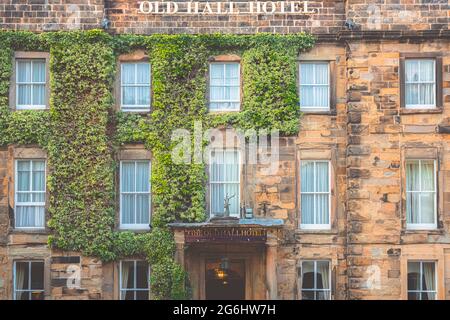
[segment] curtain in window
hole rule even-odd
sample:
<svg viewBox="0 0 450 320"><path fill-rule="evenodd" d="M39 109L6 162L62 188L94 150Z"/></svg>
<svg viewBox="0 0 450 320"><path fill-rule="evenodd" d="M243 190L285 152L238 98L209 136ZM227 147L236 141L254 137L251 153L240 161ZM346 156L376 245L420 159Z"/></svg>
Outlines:
<svg viewBox="0 0 450 320"><path fill-rule="evenodd" d="M15 270L15 289L17 290L21 290L28 289L28 286L25 287L25 273L28 278L28 263L26 262L16 262L15 265L16 269ZM25 300L29 297L27 292L20 291L16 291L15 294L15 299L18 300Z"/></svg>
<svg viewBox="0 0 450 320"><path fill-rule="evenodd" d="M330 285L329 280L330 277L329 272L329 262L327 261L317 261L317 274L321 276L319 277L318 275L318 279L317 281L318 283L321 278L321 283L316 284L318 285L318 289L330 289ZM320 300L329 300L330 298L330 291L328 290L324 290L322 291L318 291L317 299Z"/></svg>
<svg viewBox="0 0 450 320"><path fill-rule="evenodd" d="M136 205L136 224L149 224L149 211L150 213L149 203L150 181L150 170L148 162L136 162L136 192L144 192L144 194L137 194Z"/></svg>
<svg viewBox="0 0 450 320"><path fill-rule="evenodd" d="M407 162L406 167L406 177L407 205L406 209L407 213L407 222L411 224L431 224L435 223L435 175L434 160L412 160Z"/></svg>
<svg viewBox="0 0 450 320"><path fill-rule="evenodd" d="M435 61L431 59L409 59L405 61L405 94L406 106L431 106L435 105Z"/></svg>
<svg viewBox="0 0 450 320"><path fill-rule="evenodd" d="M435 298L435 293L434 291L436 290L435 285L435 263L431 262L423 262L423 273L424 283L423 290L429 291L433 291L434 292L429 292L423 293L427 298L427 300L434 300ZM425 297L421 298L424 299Z"/></svg>
<svg viewBox="0 0 450 320"><path fill-rule="evenodd" d="M123 261L121 265L121 273L122 271L121 278L122 278L121 289L127 289L129 288L128 285L130 273L130 269L134 268L133 267L133 262L126 261ZM121 290L121 300L125 300L127 297L128 290Z"/></svg>
<svg viewBox="0 0 450 320"><path fill-rule="evenodd" d="M314 224L314 215L315 211L314 200L315 197L313 193L314 191L314 162L302 162L301 169L301 193L302 191L301 200L301 224Z"/></svg>
<svg viewBox="0 0 450 320"><path fill-rule="evenodd" d="M329 67L327 63L302 63L300 66L300 106L304 108L329 108Z"/></svg>
<svg viewBox="0 0 450 320"><path fill-rule="evenodd" d="M419 300L421 299L420 292L421 289L421 285L420 280L421 282L420 262L408 262L408 299L411 300Z"/></svg>
<svg viewBox="0 0 450 320"><path fill-rule="evenodd" d="M121 187L122 185L122 210L121 214L122 224L133 224L134 222L135 204L134 200L135 196L134 194L135 188L135 166L134 162L123 162L122 164Z"/></svg>
<svg viewBox="0 0 450 320"><path fill-rule="evenodd" d="M230 200L230 215L239 216L239 202L240 197L239 182L240 179L239 174L239 155L237 151L226 151L214 150L211 155L210 174L211 206L211 213L215 215L224 213L224 203L225 197L232 197Z"/></svg>

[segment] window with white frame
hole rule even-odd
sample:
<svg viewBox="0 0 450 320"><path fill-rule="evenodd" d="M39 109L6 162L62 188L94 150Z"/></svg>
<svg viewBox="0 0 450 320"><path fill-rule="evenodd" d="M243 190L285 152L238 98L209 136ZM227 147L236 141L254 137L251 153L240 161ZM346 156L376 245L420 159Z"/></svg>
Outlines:
<svg viewBox="0 0 450 320"><path fill-rule="evenodd" d="M211 216L224 215L227 206L230 216L239 217L240 209L240 158L239 151L235 150L225 150L217 149L211 151L209 179L210 181L210 208ZM224 203L227 198L227 205Z"/></svg>
<svg viewBox="0 0 450 320"><path fill-rule="evenodd" d="M16 59L16 109L45 109L47 97L46 96L46 63L45 59Z"/></svg>
<svg viewBox="0 0 450 320"><path fill-rule="evenodd" d="M435 160L408 160L406 163L406 204L407 228L412 229L433 229L437 227L436 216L437 209L436 196L436 175Z"/></svg>
<svg viewBox="0 0 450 320"><path fill-rule="evenodd" d="M322 261L303 261L301 270L302 278L302 300L331 300L331 278L330 265L329 261Z"/></svg>
<svg viewBox="0 0 450 320"><path fill-rule="evenodd" d="M13 265L14 291L13 296L14 300L44 300L44 261L15 261Z"/></svg>
<svg viewBox="0 0 450 320"><path fill-rule="evenodd" d="M301 161L301 223L300 227L304 229L330 229L330 210L331 194L330 161L316 161L308 160L306 161Z"/></svg>
<svg viewBox="0 0 450 320"><path fill-rule="evenodd" d="M150 270L149 265L146 261L140 260L125 260L120 262L120 300L149 300L150 296Z"/></svg>
<svg viewBox="0 0 450 320"><path fill-rule="evenodd" d="M210 111L236 111L240 109L240 63L229 62L225 63L210 63L210 99L209 103Z"/></svg>
<svg viewBox="0 0 450 320"><path fill-rule="evenodd" d="M120 227L126 229L149 229L151 201L151 185L150 181L151 171L151 161L120 161Z"/></svg>
<svg viewBox="0 0 450 320"><path fill-rule="evenodd" d="M150 111L151 101L151 70L149 62L125 62L121 64L121 109L124 111L128 111L143 112Z"/></svg>
<svg viewBox="0 0 450 320"><path fill-rule="evenodd" d="M328 111L330 108L330 67L328 62L303 62L299 64L300 102L300 109L304 111Z"/></svg>
<svg viewBox="0 0 450 320"><path fill-rule="evenodd" d="M15 201L15 228L44 228L45 224L45 205L46 189L45 166L45 160L16 160L16 166Z"/></svg>
<svg viewBox="0 0 450 320"><path fill-rule="evenodd" d="M432 108L436 107L436 61L433 59L405 59L405 108Z"/></svg>
<svg viewBox="0 0 450 320"><path fill-rule="evenodd" d="M407 265L408 271L408 300L436 300L437 296L436 281L436 263L432 261L409 261Z"/></svg>

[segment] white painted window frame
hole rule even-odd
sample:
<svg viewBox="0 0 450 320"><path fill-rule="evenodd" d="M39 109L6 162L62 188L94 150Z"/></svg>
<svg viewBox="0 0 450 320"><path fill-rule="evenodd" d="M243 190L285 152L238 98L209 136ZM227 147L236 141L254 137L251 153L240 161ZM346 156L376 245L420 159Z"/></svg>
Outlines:
<svg viewBox="0 0 450 320"><path fill-rule="evenodd" d="M151 93L152 80L151 82L152 77L152 73L151 64L148 62L133 62L121 62L120 71L121 76L120 83L120 100L121 111L126 112L147 112L151 111L152 91ZM150 100L149 105L127 105L123 104L123 87L134 87L135 95L135 99L137 95L137 87L147 87L150 93ZM147 64L149 69L149 76L148 83L142 84L137 84L137 72L139 64ZM135 71L135 80L133 84L124 84L123 80L124 74L124 65L128 65L126 64L130 64L134 65Z"/></svg>
<svg viewBox="0 0 450 320"><path fill-rule="evenodd" d="M327 103L327 107L319 106L313 106L305 107L301 106L301 98L299 104L301 111L310 112L323 112L330 111L331 97L331 72L330 63L326 61L321 61L300 61L299 64L298 76L299 78L299 84L298 93L300 98L301 92L301 88L305 86L316 86L327 87L328 89ZM302 83L301 71L302 65L306 64L310 64L314 65L314 74L313 72L314 79L314 83L316 78L316 64L326 64L328 69L328 83L326 84Z"/></svg>
<svg viewBox="0 0 450 320"><path fill-rule="evenodd" d="M303 192L301 189L301 182L300 185L300 203L302 200L302 194L311 194L315 195L318 194L328 194L328 216L329 224L306 224L302 223L302 211L300 217L300 229L307 230L331 230L331 188L332 190L331 181L332 183L331 174L331 160L301 160L301 162L314 162L314 184L316 179L316 163L320 162L324 163L328 163L328 192ZM316 220L316 215L314 212L314 220ZM301 164L300 166L300 177L301 175ZM314 211L316 208L316 203L314 206ZM301 211L301 204L300 206L300 211ZM314 185L314 189L316 189L315 187Z"/></svg>
<svg viewBox="0 0 450 320"><path fill-rule="evenodd" d="M15 164L14 199L14 228L21 230L40 230L45 229L45 223L46 225L45 216L44 212L44 222L42 227L35 226L31 227L20 227L16 225L17 217L16 219L17 207L20 206L27 206L44 207L45 212L45 208L46 202L18 202L18 193L43 193L46 200L47 174L47 163L45 159L16 159ZM33 184L33 163L38 161L40 162L44 162L44 191L18 191L18 162L24 162L22 161L30 162L30 189Z"/></svg>
<svg viewBox="0 0 450 320"><path fill-rule="evenodd" d="M437 229L437 165L436 160L433 160L434 185L434 191L421 190L419 191L408 191L408 187L406 183L406 176L405 179L405 186L406 194L411 193L420 193L424 192L429 193L434 193L433 201L434 209L433 207L434 217L434 223L429 224L419 223L410 223L406 222L407 229L412 230L432 230ZM419 161L420 179L420 189L422 189L422 175L421 171L422 167L422 161L431 161L428 159L409 159L405 161L407 165L409 161L410 162L414 162ZM421 199L419 196L419 216L421 216L420 205ZM406 208L405 214L407 214L407 210ZM405 205L408 206L408 204Z"/></svg>
<svg viewBox="0 0 450 320"><path fill-rule="evenodd" d="M44 95L45 93L44 101L47 101L47 97L48 93L46 88L47 86L47 71L45 70L44 74L45 77L43 82L35 82L32 80L34 71L33 64L38 61L40 62L44 62L45 68L47 68L47 63L46 59L38 58L16 58L15 61L16 72L15 81L16 91L15 89L16 109L19 110L37 110L46 109L46 104L40 105L33 104L33 95L34 85L44 85ZM31 98L32 104L28 105L21 105L17 102L19 102L19 85L32 85L31 94ZM19 62L31 62L31 78L30 82L19 82Z"/></svg>
<svg viewBox="0 0 450 320"><path fill-rule="evenodd" d="M241 105L241 75L240 73L241 67L239 62L210 62L209 83L209 112L233 112L240 111ZM218 87L223 89L227 87L236 87L236 85L229 85L225 84L225 77L226 65L235 65L236 63L238 66L238 80L239 96L237 100L212 100L212 89ZM224 83L220 86L212 85L212 77L211 66L213 65L223 65L223 79ZM238 103L238 107L233 109L211 109L211 103Z"/></svg>
<svg viewBox="0 0 450 320"><path fill-rule="evenodd" d="M35 292L40 292L44 293L45 291L45 274L44 275L43 278L43 283L42 285L43 289L31 289L31 264L39 262L43 264L44 266L44 273L45 273L45 269L45 264L44 260L15 260L13 263L13 300L17 300L16 295L20 292L27 292L29 296L29 300L31 300L30 298L32 293ZM29 288L27 289L17 289L16 284L17 286L16 279L16 263L18 262L25 263L29 263L28 270L28 275L26 275L28 278L28 284Z"/></svg>
<svg viewBox="0 0 450 320"><path fill-rule="evenodd" d="M437 261L433 260L409 260L408 259L407 264L412 263L420 263L420 275L419 273L420 281L420 290L409 290L409 288L407 288L407 294L412 293L434 293L435 295L435 300L439 299L438 298L438 279ZM422 281L423 269L423 263L433 263L434 265L434 278L435 286L436 290L421 290L423 285ZM409 270L407 270L407 277L408 277L409 273ZM408 282L408 278L407 278L407 282Z"/></svg>
<svg viewBox="0 0 450 320"><path fill-rule="evenodd" d="M405 66L404 70L405 74L404 76L405 82L405 109L433 109L437 107L436 94L437 87L436 80L436 59L430 58L414 58L410 59L405 59ZM419 85L419 89L421 84L433 84L433 96L434 104L423 105L421 104L406 104L407 88L407 84L415 84ZM420 63L425 60L433 61L433 81L406 81L406 65L408 61L418 61L419 67L420 68ZM420 101L420 89L418 92L419 96ZM421 71L419 69L419 76Z"/></svg>
<svg viewBox="0 0 450 320"><path fill-rule="evenodd" d="M120 229L127 230L150 230L152 201L151 192L152 163L150 160L121 160L120 163L120 168L119 177L120 183L120 218L119 216L120 221L119 226L120 224ZM131 194L135 195L134 200L136 202L136 195L141 194L147 194L149 197L149 224L122 224L122 203L123 205L122 196L125 194ZM137 167L137 163L148 163L150 172L149 173L149 192L126 192L122 191L123 189L122 181L123 163L134 163L135 187L136 191L136 181ZM136 220L136 204L135 206L135 222Z"/></svg>

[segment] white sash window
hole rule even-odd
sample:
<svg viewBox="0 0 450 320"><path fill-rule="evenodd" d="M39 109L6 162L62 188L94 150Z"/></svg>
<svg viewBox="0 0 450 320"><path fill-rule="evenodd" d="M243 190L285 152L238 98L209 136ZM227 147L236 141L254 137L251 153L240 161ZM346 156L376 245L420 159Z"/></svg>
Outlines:
<svg viewBox="0 0 450 320"><path fill-rule="evenodd" d="M409 261L408 264L408 300L436 300L437 296L436 281L436 266L435 262L431 261Z"/></svg>
<svg viewBox="0 0 450 320"><path fill-rule="evenodd" d="M209 102L210 111L236 111L240 109L240 63L211 63L210 66L210 104Z"/></svg>
<svg viewBox="0 0 450 320"><path fill-rule="evenodd" d="M44 300L44 261L15 261L14 264L13 274L14 282L14 292L13 296L14 300Z"/></svg>
<svg viewBox="0 0 450 320"><path fill-rule="evenodd" d="M146 261L136 260L125 260L120 262L120 300L149 300L150 288L150 269L149 265Z"/></svg>
<svg viewBox="0 0 450 320"><path fill-rule="evenodd" d="M130 111L141 112L150 111L151 100L150 96L151 92L151 71L150 64L146 62L139 62L135 63L121 63L121 109L124 111Z"/></svg>
<svg viewBox="0 0 450 320"><path fill-rule="evenodd" d="M16 107L18 110L23 109L46 109L46 64L45 59L16 59Z"/></svg>
<svg viewBox="0 0 450 320"><path fill-rule="evenodd" d="M405 62L405 108L432 108L436 107L436 61L433 59L407 59Z"/></svg>
<svg viewBox="0 0 450 320"><path fill-rule="evenodd" d="M302 300L331 300L331 280L330 265L329 261L302 261Z"/></svg>
<svg viewBox="0 0 450 320"><path fill-rule="evenodd" d="M328 111L330 108L330 72L329 63L323 62L305 62L300 64L299 70L300 88L300 109L304 111Z"/></svg>

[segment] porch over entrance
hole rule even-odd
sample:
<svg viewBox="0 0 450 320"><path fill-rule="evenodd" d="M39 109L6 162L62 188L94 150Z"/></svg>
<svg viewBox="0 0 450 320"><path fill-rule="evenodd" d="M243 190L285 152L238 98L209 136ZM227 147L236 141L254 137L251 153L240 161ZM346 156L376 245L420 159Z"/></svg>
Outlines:
<svg viewBox="0 0 450 320"><path fill-rule="evenodd" d="M193 299L212 299L216 300L239 299L277 299L277 277L276 273L279 232L283 225L283 219L237 219L223 218L221 219L214 219L201 223L173 223L169 225L174 232L176 245L176 259L184 268L188 272L193 295Z"/></svg>

